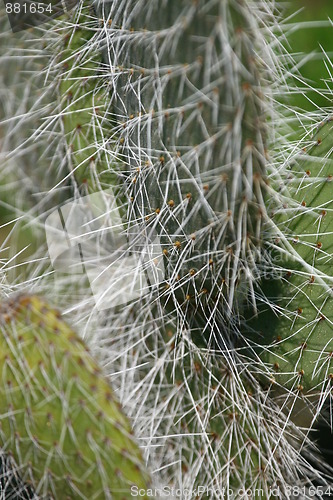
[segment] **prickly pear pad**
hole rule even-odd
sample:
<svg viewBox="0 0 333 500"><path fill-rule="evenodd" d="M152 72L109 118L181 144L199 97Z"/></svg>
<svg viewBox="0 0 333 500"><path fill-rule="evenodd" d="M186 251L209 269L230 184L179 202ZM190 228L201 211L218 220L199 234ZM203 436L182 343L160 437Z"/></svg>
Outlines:
<svg viewBox="0 0 333 500"><path fill-rule="evenodd" d="M138 447L133 441L131 428L105 377L83 342L66 323L58 312L37 296L22 295L2 303L0 313L1 342L0 353L1 382L0 386L1 444L5 452L13 455L26 480L30 480L37 494L50 495L56 498L101 498L124 499L129 497L131 486L145 487L147 478Z"/></svg>

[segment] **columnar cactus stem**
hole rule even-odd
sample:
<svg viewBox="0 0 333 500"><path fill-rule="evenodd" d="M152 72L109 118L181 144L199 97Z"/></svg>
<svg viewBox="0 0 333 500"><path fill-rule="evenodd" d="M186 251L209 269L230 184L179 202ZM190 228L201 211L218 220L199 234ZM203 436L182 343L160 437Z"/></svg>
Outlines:
<svg viewBox="0 0 333 500"><path fill-rule="evenodd" d="M266 85L269 76L264 62L267 46L261 32L260 16L256 17L255 12L266 4L234 0L205 2L201 1L154 3L127 1L126 6L120 0L103 6L107 13L109 44L114 66L114 103L119 123L119 149L129 168L129 190L133 208L128 216L157 231L164 249L168 288L166 295L178 301L188 320L202 316L210 335L230 329L230 317L239 309L239 303L253 295L253 282L256 276L256 264L261 252L263 225L267 218L264 200L267 187L267 117L271 114Z"/></svg>

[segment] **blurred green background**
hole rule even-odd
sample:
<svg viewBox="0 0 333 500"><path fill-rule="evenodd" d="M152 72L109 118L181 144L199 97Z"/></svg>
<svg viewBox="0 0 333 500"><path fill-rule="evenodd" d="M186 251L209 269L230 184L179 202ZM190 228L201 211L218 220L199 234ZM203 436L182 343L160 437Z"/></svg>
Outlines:
<svg viewBox="0 0 333 500"><path fill-rule="evenodd" d="M309 86L308 89L307 98L298 93L292 96L291 103L303 110L314 111L321 108L332 106L332 96L330 97L328 93L331 88L333 90L330 74L333 75L333 65L325 57L322 50L323 49L331 60L333 60L333 23L329 20L333 18L333 0L293 0L288 3L286 12L289 17L287 21L290 25L288 38L289 50L293 53L302 75L306 80ZM309 88L326 90L326 96ZM325 66L326 61L327 69Z"/></svg>

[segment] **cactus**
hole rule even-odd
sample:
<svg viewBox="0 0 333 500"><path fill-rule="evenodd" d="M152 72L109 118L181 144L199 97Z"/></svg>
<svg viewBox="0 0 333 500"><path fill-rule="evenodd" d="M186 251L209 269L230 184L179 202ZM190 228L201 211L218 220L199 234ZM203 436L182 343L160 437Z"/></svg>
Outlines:
<svg viewBox="0 0 333 500"><path fill-rule="evenodd" d="M25 482L29 481L37 494L45 498L49 495L59 498L108 498L118 499L129 498L131 484L147 488L147 477L137 445L133 441L131 429L106 379L88 351L85 345L61 317L59 313L37 296L24 295L1 302L1 327L1 444L3 451L13 457Z"/></svg>
<svg viewBox="0 0 333 500"><path fill-rule="evenodd" d="M109 88L103 84L102 52L98 38L94 36L96 29L93 14L93 7L88 4L79 7L75 25L69 22L65 34L61 31L64 46L56 63L62 67L58 75L58 90L60 101L63 130L67 143L66 157L68 158L68 168L74 183L81 189L81 193L88 193L118 184L117 165L119 170L119 164L113 156L112 145L115 140L112 136L113 126L109 102Z"/></svg>
<svg viewBox="0 0 333 500"><path fill-rule="evenodd" d="M331 269L332 247L330 240L332 232L331 210L332 150L332 135L333 123L330 118L320 124L313 137L294 159L289 167L288 181L283 189L284 198L272 215L277 226L275 237L273 263L276 275L281 275L263 285L264 303L259 308L259 315L249 324L254 331L248 334L248 339L256 346L255 351L269 367L267 375L286 388L305 391L313 390L322 397L331 386L333 348L331 316L332 306L332 273Z"/></svg>
<svg viewBox="0 0 333 500"><path fill-rule="evenodd" d="M266 254L262 252L279 224L276 218L272 221L266 211L268 205L281 206L285 197L275 187L277 174L267 159L266 148L271 138L268 122L270 117L269 78L263 61L267 48L258 30L258 20L250 9L255 8L252 2L230 1L180 5L169 1L164 12L160 5L114 2L104 8L109 34L109 49L113 59L115 113L118 119L119 154L127 160L129 175L129 190L133 208L129 210L130 217L159 234L164 251L167 274L167 286L158 297L162 306L162 315L176 309L178 316L176 342L185 343L182 354L174 362L174 370L183 369L191 352L183 338L188 335L197 345L209 347L213 344L221 359L213 358L218 367L222 359L233 374L234 363L242 371L254 373L256 367L245 365L234 350L243 334L241 316L248 303L253 299L252 310L256 311L257 280L260 276ZM205 436L212 436L215 422L220 431L229 427L220 415L229 405L223 400L203 422L184 407L183 411L190 436L200 425ZM241 480L233 475L234 485L256 484L258 457L254 449L240 459L256 465L249 466ZM292 410L287 407L288 416L297 421L300 402L298 393L290 396ZM218 464L227 463L225 443L217 452L207 451L205 457L214 457ZM267 422L275 417L261 409L253 425L258 432L262 421ZM250 416L243 407L245 442L251 442ZM244 380L236 378L239 385L233 396L241 401L244 396ZM205 396L190 388L193 401L202 401ZM234 456L237 437L230 439L229 457ZM260 441L261 456L269 461L269 450ZM211 473L213 478L223 476L218 466ZM290 446L293 453L300 468L301 456ZM267 474L265 488L275 484ZM269 254L264 264L269 270L271 262ZM267 178L270 174L274 181L270 188ZM258 341L259 349L266 339Z"/></svg>
<svg viewBox="0 0 333 500"><path fill-rule="evenodd" d="M110 2L80 2L75 10L52 24L51 36L45 31L44 38L53 54L45 73L55 77L57 108L38 132L47 134L50 123L57 123L62 133L56 136L66 149L52 189L69 185L74 198L116 187L127 234L158 234L164 254L165 280L129 304L97 312L83 294L74 317L83 336L95 325L88 342L98 351L139 436L157 486L195 489L198 498L221 496L221 487L234 489L224 496L231 499L254 497L253 491L262 487L260 498L269 498L276 487L280 498L291 498L290 486L304 487L303 498L311 498L310 488L317 484L329 485L333 474L328 464L320 465L320 455L307 435L330 390L330 308L327 292L330 287L329 250L330 122L324 124L294 162L281 162L289 142L280 135L280 121L288 119L288 109L279 106L275 94L284 82L286 53L276 53L277 13L269 0L155 1L114 0ZM83 369L57 335L59 354L44 340L47 329L54 337L54 324L71 337L70 328L36 298L27 299L33 311L33 329L41 338L41 352L74 366L84 383L93 375L88 361ZM114 453L126 462L125 478L147 489L146 472L132 468L142 461L129 435L129 426L118 411L125 433L108 426L125 444ZM49 487L50 476L38 475L47 461L40 452L29 467L27 450L16 457L24 482L33 477L32 487L42 496ZM16 306L10 305L16 322L3 325L13 333L19 355L15 374L33 358L37 373L39 350L33 355L21 345ZM56 463L48 456L56 471L51 494L60 499L68 487L68 495L75 495L65 475L63 462ZM38 260L31 272L31 281L51 298L54 293ZM89 496L101 497L104 488L99 473L91 479ZM69 384L58 373L58 366L51 363L49 380ZM53 423L56 432L71 428L58 414ZM37 441L27 432L22 439L28 450L35 450ZM39 441L54 451L53 443L43 430ZM64 294L74 295L70 279L63 278ZM18 439L8 426L3 434L9 444ZM75 436L82 447L86 437L78 425ZM43 395L38 377L31 393ZM109 478L115 471L112 462L105 465ZM23 322L25 331L31 335L31 320ZM131 482L125 482L125 498L129 498ZM47 309L41 324L38 318L42 306ZM307 398L310 393L317 392L320 400ZM278 151L272 162L267 150ZM126 446L132 458L121 455ZM71 354L62 357L61 348ZM78 343L82 359L84 348ZM100 432L97 421L93 430Z"/></svg>
<svg viewBox="0 0 333 500"><path fill-rule="evenodd" d="M115 114L118 118L119 152L128 165L128 190L132 201L131 218L159 234L164 253L168 291L164 293L167 305L175 299L183 310L186 320L202 330L204 322L208 343L214 342L221 347L218 330L228 331L231 316L251 294L256 272L256 263L260 257L264 223L267 219L264 201L267 191L268 162L267 157L268 130L267 117L271 114L265 48L259 19L252 15L246 2L234 0L225 2L187 2L183 4L169 1L162 14L158 2L154 6L140 2L113 2L107 12L110 29L109 43L115 69L113 78Z"/></svg>

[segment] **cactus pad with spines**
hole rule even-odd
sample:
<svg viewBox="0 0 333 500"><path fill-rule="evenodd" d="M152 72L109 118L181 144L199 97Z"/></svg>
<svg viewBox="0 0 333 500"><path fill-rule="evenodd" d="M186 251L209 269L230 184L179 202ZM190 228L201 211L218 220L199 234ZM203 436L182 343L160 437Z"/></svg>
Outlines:
<svg viewBox="0 0 333 500"><path fill-rule="evenodd" d="M0 320L1 337L0 362L1 383L0 390L0 411L1 417L0 438L3 451L13 457L25 482L30 483L38 495L44 498L66 499L75 498L89 499L98 498L125 500L129 498L131 485L147 488L148 477L139 450L133 438L131 429L107 380L82 341L65 322L58 312L37 296L23 295L1 303Z"/></svg>
<svg viewBox="0 0 333 500"><path fill-rule="evenodd" d="M277 227L274 243L273 263L280 272L280 278L269 280L262 285L266 296L257 316L250 325L255 331L247 335L250 340L257 343L256 350L270 368L270 376L285 387L305 391L313 390L319 394L324 390L329 388L333 377L333 289L333 204L332 200L333 160L333 121L330 119L320 124L313 137L294 160L290 167L290 174L287 182L283 189L284 200L272 215Z"/></svg>

